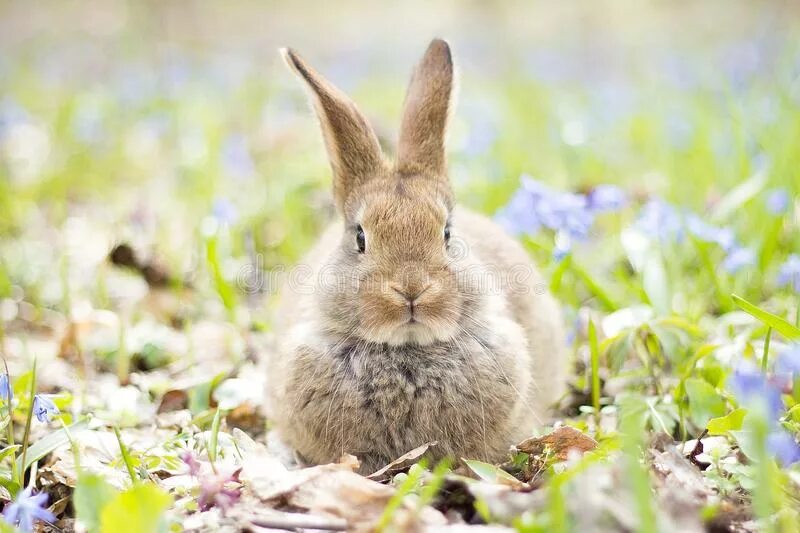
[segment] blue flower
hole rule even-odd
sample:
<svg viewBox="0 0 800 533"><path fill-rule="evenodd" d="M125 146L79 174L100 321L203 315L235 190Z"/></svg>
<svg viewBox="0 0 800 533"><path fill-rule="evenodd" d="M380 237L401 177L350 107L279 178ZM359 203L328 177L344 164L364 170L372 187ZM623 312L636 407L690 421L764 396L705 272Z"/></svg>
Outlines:
<svg viewBox="0 0 800 533"><path fill-rule="evenodd" d="M529 234L535 234L541 227L541 223L536 213L532 207L531 199L529 194L523 187L516 191L507 205L497 214L496 218L499 224L505 228L508 232L514 235Z"/></svg>
<svg viewBox="0 0 800 533"><path fill-rule="evenodd" d="M723 261L722 266L725 271L729 273L734 274L745 267L751 266L755 264L755 254L752 249L745 247L734 246Z"/></svg>
<svg viewBox="0 0 800 533"><path fill-rule="evenodd" d="M683 239L684 227L682 216L673 206L659 199L653 199L644 205L634 226L644 233L650 235L655 235L661 242L677 242Z"/></svg>
<svg viewBox="0 0 800 533"><path fill-rule="evenodd" d="M687 228L693 236L702 241L716 244L726 251L730 251L736 243L735 235L732 229L726 227L720 228L707 223L695 215L690 215L687 219Z"/></svg>
<svg viewBox="0 0 800 533"><path fill-rule="evenodd" d="M545 227L556 233L556 246L554 254L558 260L570 252L572 241L586 239L594 222L594 213L588 206L587 197L581 194L569 193L554 190L524 174L522 178L522 185L515 193L508 204L497 214L497 221L513 234L532 234Z"/></svg>
<svg viewBox="0 0 800 533"><path fill-rule="evenodd" d="M791 254L786 261L780 268L777 279L778 286L791 286L795 292L800 292L800 255L795 254Z"/></svg>
<svg viewBox="0 0 800 533"><path fill-rule="evenodd" d="M591 190L587 197L587 205L589 209L595 212L606 212L619 210L627 205L628 201L628 197L624 190L619 187L612 185L599 185Z"/></svg>
<svg viewBox="0 0 800 533"><path fill-rule="evenodd" d="M767 448L783 466L788 466L796 462L800 461L800 447L792 435L782 429L777 429L768 435L767 440Z"/></svg>
<svg viewBox="0 0 800 533"><path fill-rule="evenodd" d="M784 409L780 388L775 384L770 382L764 374L755 366L748 364L744 364L736 368L733 374L729 379L729 385L740 403L752 407L764 406L769 421L774 421L778 419Z"/></svg>
<svg viewBox="0 0 800 533"><path fill-rule="evenodd" d="M42 395L38 394L34 396L33 407L33 412L39 422L45 423L50 421L54 415L61 413L56 406L50 399Z"/></svg>
<svg viewBox="0 0 800 533"><path fill-rule="evenodd" d="M775 370L776 374L786 375L790 374L794 376L800 376L800 344L794 344L780 354L775 363Z"/></svg>
<svg viewBox="0 0 800 533"><path fill-rule="evenodd" d="M24 532L28 533L33 531L35 520L41 520L52 523L56 520L56 516L45 508L49 496L45 493L33 494L31 486L18 493L16 500L11 503L7 504L3 512L3 516L6 521L11 524L16 525Z"/></svg>
<svg viewBox="0 0 800 533"><path fill-rule="evenodd" d="M768 193L766 200L766 205L767 209L772 215L779 216L786 213L790 204L790 197L786 190L782 189L774 189Z"/></svg>
<svg viewBox="0 0 800 533"><path fill-rule="evenodd" d="M10 403L13 398L13 393L9 376L9 375L4 373L0 375L0 400Z"/></svg>
<svg viewBox="0 0 800 533"><path fill-rule="evenodd" d="M226 224L231 224L236 221L238 215L235 207L229 200L222 198L214 200L212 211L213 216L220 222Z"/></svg>
<svg viewBox="0 0 800 533"><path fill-rule="evenodd" d="M255 165L250 153L246 138L240 134L231 134L225 140L222 147L222 164L225 173L235 178L242 179L252 177L255 173Z"/></svg>

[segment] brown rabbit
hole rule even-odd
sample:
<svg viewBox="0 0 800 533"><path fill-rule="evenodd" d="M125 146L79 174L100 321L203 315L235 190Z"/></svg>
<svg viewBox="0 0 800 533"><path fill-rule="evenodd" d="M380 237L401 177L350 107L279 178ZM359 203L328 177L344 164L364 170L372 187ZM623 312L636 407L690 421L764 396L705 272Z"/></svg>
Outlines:
<svg viewBox="0 0 800 533"><path fill-rule="evenodd" d="M453 64L448 43L434 39L413 74L407 94L395 162L386 161L374 131L352 101L310 67L293 50L283 50L285 61L309 87L332 167L334 200L341 219L327 230L287 284L276 321L280 348L269 360L268 410L279 436L307 462L327 463L348 452L360 458L362 472L370 472L423 443L439 441L430 451L433 460L446 456L501 461L511 444L529 435L565 387L565 350L560 310L524 250L489 219L454 205L447 175L445 136L454 90Z"/></svg>

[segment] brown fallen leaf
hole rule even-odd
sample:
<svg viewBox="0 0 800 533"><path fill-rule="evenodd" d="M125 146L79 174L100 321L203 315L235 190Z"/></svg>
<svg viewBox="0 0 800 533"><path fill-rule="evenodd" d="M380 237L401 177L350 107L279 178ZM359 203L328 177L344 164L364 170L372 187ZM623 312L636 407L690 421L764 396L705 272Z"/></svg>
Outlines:
<svg viewBox="0 0 800 533"><path fill-rule="evenodd" d="M383 483L390 480L394 475L407 469L417 461L429 448L438 444L436 440L422 445L404 454L382 468L366 477Z"/></svg>
<svg viewBox="0 0 800 533"><path fill-rule="evenodd" d="M347 463L323 465L296 470L287 470L276 458L266 455L258 454L249 457L244 463L241 478L248 490L262 501L269 504L278 502L291 508L305 511L317 515L342 519L348 523L348 530L367 530L378 520L395 489L364 477L352 471L352 464Z"/></svg>
<svg viewBox="0 0 800 533"><path fill-rule="evenodd" d="M594 439L574 428L567 426L563 426L542 437L530 438L517 445L518 450L531 455L541 455L545 453L545 449L549 450L557 460L562 461L566 460L571 450L575 450L581 454L596 448L598 444Z"/></svg>
<svg viewBox="0 0 800 533"><path fill-rule="evenodd" d="M229 427L235 427L240 429L253 437L257 437L263 434L266 430L266 419L251 403L245 402L232 410L226 416L226 421Z"/></svg>
<svg viewBox="0 0 800 533"><path fill-rule="evenodd" d="M157 411L158 414L186 409L188 407L189 399L187 392L184 390L169 390L163 395Z"/></svg>
<svg viewBox="0 0 800 533"><path fill-rule="evenodd" d="M117 266L127 268L137 272L142 276L150 287L166 287L172 282L172 278L161 264L154 260L146 261L139 258L133 248L129 245L125 243L119 243L110 252L108 256L111 263Z"/></svg>

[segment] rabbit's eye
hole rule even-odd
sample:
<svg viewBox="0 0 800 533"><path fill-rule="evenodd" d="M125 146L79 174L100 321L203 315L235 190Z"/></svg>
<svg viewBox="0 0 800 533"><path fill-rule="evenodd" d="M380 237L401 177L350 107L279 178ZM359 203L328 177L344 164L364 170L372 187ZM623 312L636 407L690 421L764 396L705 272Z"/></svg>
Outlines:
<svg viewBox="0 0 800 533"><path fill-rule="evenodd" d="M364 253L366 248L365 235L363 229L359 223L356 229L356 241L359 253Z"/></svg>
<svg viewBox="0 0 800 533"><path fill-rule="evenodd" d="M450 229L449 225L444 227L444 239L446 244L449 243L450 237Z"/></svg>

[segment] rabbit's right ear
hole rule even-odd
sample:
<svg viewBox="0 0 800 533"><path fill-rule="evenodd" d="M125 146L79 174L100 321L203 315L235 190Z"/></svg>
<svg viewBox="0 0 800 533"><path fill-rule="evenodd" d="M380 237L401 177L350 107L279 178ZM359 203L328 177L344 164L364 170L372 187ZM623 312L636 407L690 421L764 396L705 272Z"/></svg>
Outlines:
<svg viewBox="0 0 800 533"><path fill-rule="evenodd" d="M401 174L427 174L433 177L446 179L447 169L445 139L448 120L453 101L454 83L454 69L450 48L447 42L441 39L434 39L414 71L407 93L398 144L397 165Z"/></svg>
<svg viewBox="0 0 800 533"><path fill-rule="evenodd" d="M333 172L334 199L339 210L343 212L346 199L355 188L385 170L383 154L376 135L366 119L348 97L314 70L293 49L283 48L281 52L286 63L298 76L304 80L311 91L313 104L320 123L327 151Z"/></svg>

